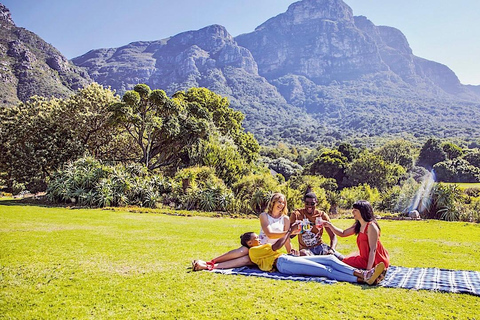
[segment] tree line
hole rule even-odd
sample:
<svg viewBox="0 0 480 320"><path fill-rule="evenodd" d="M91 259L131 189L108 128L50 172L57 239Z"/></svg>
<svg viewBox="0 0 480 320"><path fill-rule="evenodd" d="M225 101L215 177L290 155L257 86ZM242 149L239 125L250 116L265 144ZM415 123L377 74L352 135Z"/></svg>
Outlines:
<svg viewBox="0 0 480 320"><path fill-rule="evenodd" d="M318 146L316 149L279 143L273 146L260 147L254 136L243 128L244 114L230 108L228 99L204 88L193 88L167 96L163 90L151 90L146 84L138 84L121 98L109 89L94 83L65 99L34 97L14 107L0 109L0 183L6 192L17 193L26 190L33 192L46 191L50 201L73 203L90 206L110 206L133 205L152 207L166 205L174 208L252 213L260 213L272 192L280 191L286 194L290 207L299 206L302 194L308 185L314 187L324 210L348 209L352 202L360 198L370 200L377 208L393 212L404 212L428 172L434 171L439 182L480 182L480 152L478 148L461 147L455 143L434 138L428 139L421 147L409 141L400 139L388 141L377 148L355 147L348 143L341 143L334 147ZM447 185L441 185L435 192L449 194L454 201L448 205L449 219L480 220L478 214L478 195L474 191L464 192L453 190ZM432 195L432 204L423 214L430 217L441 217L447 206Z"/></svg>

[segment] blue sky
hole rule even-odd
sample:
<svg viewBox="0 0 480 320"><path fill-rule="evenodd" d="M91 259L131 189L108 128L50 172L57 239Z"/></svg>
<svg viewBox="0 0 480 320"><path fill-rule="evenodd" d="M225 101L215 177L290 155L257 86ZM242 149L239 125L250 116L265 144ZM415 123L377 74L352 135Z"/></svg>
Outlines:
<svg viewBox="0 0 480 320"><path fill-rule="evenodd" d="M114 0L0 0L10 11L17 26L25 28L36 33L59 50L69 59L85 53L92 49L117 47L139 40L159 40L189 30L196 30L211 24L221 24L234 36L252 31L259 25L268 19L286 11L292 0L145 0L138 1ZM415 55L447 65L456 73L462 83L480 85L480 0L344 0L353 10L354 15L364 15L377 25L385 25L397 28L405 34Z"/></svg>

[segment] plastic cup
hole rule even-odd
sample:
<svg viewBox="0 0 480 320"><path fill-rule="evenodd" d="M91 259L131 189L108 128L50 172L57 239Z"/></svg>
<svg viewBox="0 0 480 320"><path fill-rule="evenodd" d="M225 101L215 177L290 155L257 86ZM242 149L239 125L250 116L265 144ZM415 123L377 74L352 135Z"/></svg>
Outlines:
<svg viewBox="0 0 480 320"><path fill-rule="evenodd" d="M316 217L315 223L317 228L318 229L322 227L324 222L324 220L320 217Z"/></svg>

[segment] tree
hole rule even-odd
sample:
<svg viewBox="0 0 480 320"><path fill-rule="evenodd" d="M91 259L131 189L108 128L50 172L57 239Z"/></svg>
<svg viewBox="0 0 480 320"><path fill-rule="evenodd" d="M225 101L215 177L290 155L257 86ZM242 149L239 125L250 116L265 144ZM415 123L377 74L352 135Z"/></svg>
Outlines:
<svg viewBox="0 0 480 320"><path fill-rule="evenodd" d="M440 140L432 138L429 138L422 147L420 151L419 157L417 161L418 165L422 166L430 170L437 163L446 160L447 156L441 144Z"/></svg>
<svg viewBox="0 0 480 320"><path fill-rule="evenodd" d="M449 182L454 182L473 183L480 182L480 168L470 165L469 162L463 159L456 159L440 162L435 164L433 168L435 171L436 177L438 181Z"/></svg>
<svg viewBox="0 0 480 320"><path fill-rule="evenodd" d="M467 151L463 158L464 159L469 162L469 164L478 168L480 168L480 149L473 149Z"/></svg>
<svg viewBox="0 0 480 320"><path fill-rule="evenodd" d="M152 90L145 84L135 85L134 90L126 92L120 103L112 104L111 109L113 122L123 127L141 151L137 160L152 170L158 168L167 167L176 168L181 165L186 166L193 165L201 152L201 144L215 134L228 137L232 140L241 155L249 164L257 158L259 147L252 134L244 132L241 124L244 118L243 114L230 108L228 100L204 88L192 88L185 92L177 92L172 99L168 98L163 90Z"/></svg>
<svg viewBox="0 0 480 320"><path fill-rule="evenodd" d="M194 117L200 112L190 117L186 111L177 103L169 99L163 90L151 90L147 85L139 84L132 90L125 93L121 102L113 104L110 108L112 122L122 127L131 136L133 143L142 151L137 161L152 169L172 164L178 160L178 155L183 148L188 148L197 142L199 137L207 136L208 125L206 120L207 114L202 117Z"/></svg>
<svg viewBox="0 0 480 320"><path fill-rule="evenodd" d="M355 158L357 158L359 154L359 151L349 143L341 143L337 148L338 151L344 156L348 159L348 162L352 162Z"/></svg>
<svg viewBox="0 0 480 320"><path fill-rule="evenodd" d="M81 155L86 150L81 142L75 138L74 131L61 125L65 108L64 101L57 99L48 99L40 97L33 97L29 101L10 108L0 108L0 172L6 172L5 179L7 190L15 193L24 190L28 190L32 192L44 191L46 187L46 178L62 164Z"/></svg>
<svg viewBox="0 0 480 320"><path fill-rule="evenodd" d="M190 164L214 167L216 175L220 178L229 186L235 183L243 176L249 173L252 166L242 157L232 139L218 134L213 134L209 139L202 142L198 150L190 150Z"/></svg>
<svg viewBox="0 0 480 320"><path fill-rule="evenodd" d="M224 136L230 137L233 141L242 157L250 164L257 159L260 147L257 141L254 137L252 133L247 133L242 125L244 119L244 115L240 111L236 111L229 107L229 103L228 99L217 94L205 88L191 88L184 93L179 92L173 96L183 104L186 104L190 109L199 110L205 109L210 115L216 129Z"/></svg>
<svg viewBox="0 0 480 320"><path fill-rule="evenodd" d="M380 190L384 190L389 187L395 185L406 171L403 167L397 164L390 164L385 161L379 156L369 152L364 152L360 157L352 162L346 170L348 181L354 185L367 184Z"/></svg>
<svg viewBox="0 0 480 320"><path fill-rule="evenodd" d="M276 172L281 174L287 181L293 175L299 173L303 170L303 167L285 158L279 157L281 158L274 159L268 162L268 167Z"/></svg>
<svg viewBox="0 0 480 320"><path fill-rule="evenodd" d="M318 174L323 176L327 178L334 178L339 186L340 185L345 175L345 169L347 165L348 160L343 154L336 150L325 150L321 155L316 158L310 167L310 174Z"/></svg>
<svg viewBox="0 0 480 320"><path fill-rule="evenodd" d="M446 153L447 157L447 158L451 160L459 157L463 155L463 149L455 144L451 142L445 142L442 144L442 148L445 153Z"/></svg>
<svg viewBox="0 0 480 320"><path fill-rule="evenodd" d="M111 90L93 82L92 84L80 90L65 101L65 107L62 113L59 125L70 129L74 135L88 151L88 153L98 159L109 160L118 160L131 158L132 147L125 137L121 135L119 131L114 128L109 121L110 119L109 108L112 103L119 102L119 97L114 94Z"/></svg>
<svg viewBox="0 0 480 320"><path fill-rule="evenodd" d="M386 161L390 163L399 164L407 170L411 169L414 164L414 147L412 143L405 140L394 140L388 142L377 150L375 153L382 157Z"/></svg>
<svg viewBox="0 0 480 320"><path fill-rule="evenodd" d="M80 90L67 99L48 99L40 97L33 97L28 101L17 106L0 110L1 153L0 166L0 172L6 172L7 187L12 191L16 189L27 189L31 191L43 191L46 187L45 179L54 171L67 161L76 159L86 153L105 159L117 159L125 156L127 143L109 123L108 109L111 104L119 101L112 91L94 83L85 88Z"/></svg>

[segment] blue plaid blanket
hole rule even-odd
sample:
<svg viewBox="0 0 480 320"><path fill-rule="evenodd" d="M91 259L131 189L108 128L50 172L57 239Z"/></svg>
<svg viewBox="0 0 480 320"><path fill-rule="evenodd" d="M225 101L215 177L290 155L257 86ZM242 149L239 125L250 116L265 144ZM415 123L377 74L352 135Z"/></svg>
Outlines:
<svg viewBox="0 0 480 320"><path fill-rule="evenodd" d="M439 291L457 293L467 293L480 296L480 272L474 271L452 270L433 268L410 268L394 266L390 266L384 280L378 285L384 287ZM255 267L241 267L243 268L226 269L222 270L216 269L211 272L234 275L255 276L281 280L306 281L312 281L330 284L336 283L337 281L322 277L300 276L293 276L284 274L277 272L265 272Z"/></svg>

